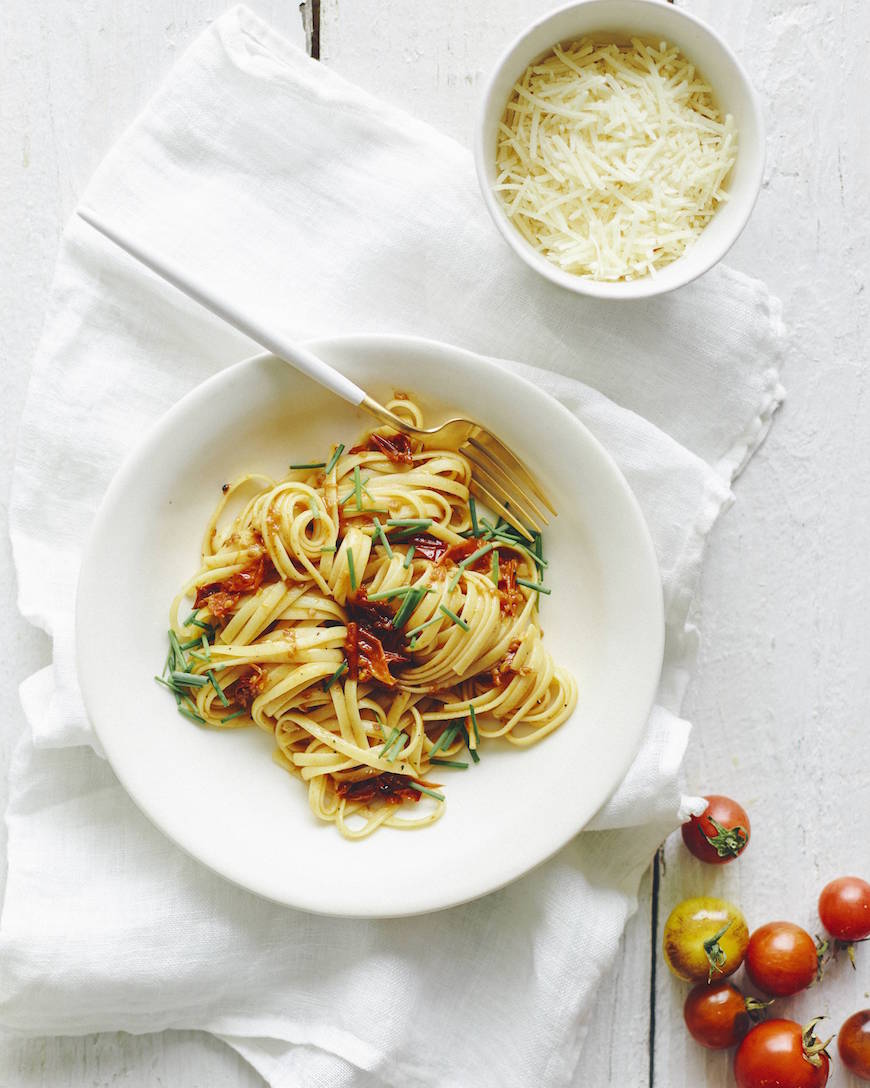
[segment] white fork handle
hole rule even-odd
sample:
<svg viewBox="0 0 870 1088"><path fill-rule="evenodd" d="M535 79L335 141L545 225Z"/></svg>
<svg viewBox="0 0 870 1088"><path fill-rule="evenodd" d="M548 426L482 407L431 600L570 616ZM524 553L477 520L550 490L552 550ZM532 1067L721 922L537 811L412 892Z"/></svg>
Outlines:
<svg viewBox="0 0 870 1088"><path fill-rule="evenodd" d="M125 236L87 209L80 208L77 213L83 220L141 263L195 301L301 372L354 406L359 406L367 396L362 389L311 352L263 326L254 318L241 311L228 299L220 297L208 287L167 259L147 250L144 246Z"/></svg>

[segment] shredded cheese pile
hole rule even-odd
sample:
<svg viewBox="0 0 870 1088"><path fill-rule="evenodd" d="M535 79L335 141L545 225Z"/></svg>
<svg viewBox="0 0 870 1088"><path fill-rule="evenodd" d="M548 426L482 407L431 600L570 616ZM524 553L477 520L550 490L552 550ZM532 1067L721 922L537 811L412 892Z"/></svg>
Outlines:
<svg viewBox="0 0 870 1088"><path fill-rule="evenodd" d="M630 45L601 44L586 39L555 49L528 69L514 88L498 128L496 189L512 222L536 250L565 271L599 280L624 281L650 275L677 259L704 229L728 194L724 188L737 154L737 134L731 114L724 117L715 104L711 87L677 48L662 42L657 47L633 38Z"/></svg>

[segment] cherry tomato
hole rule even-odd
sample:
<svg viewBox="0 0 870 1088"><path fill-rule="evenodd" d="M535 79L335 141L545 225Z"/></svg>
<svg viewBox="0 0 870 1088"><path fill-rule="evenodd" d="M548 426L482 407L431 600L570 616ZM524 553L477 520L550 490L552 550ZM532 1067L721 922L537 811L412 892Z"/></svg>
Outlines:
<svg viewBox="0 0 870 1088"><path fill-rule="evenodd" d="M720 865L730 862L746 849L750 836L750 823L746 812L737 802L723 795L710 795L706 798L708 806L700 816L694 816L682 826L682 836L685 844L691 853L706 863Z"/></svg>
<svg viewBox="0 0 870 1088"><path fill-rule="evenodd" d="M813 1032L816 1021L812 1021L805 1029L792 1020L774 1019L759 1024L748 1033L737 1050L734 1068L738 1088L822 1088L827 1082L830 1070L830 1059Z"/></svg>
<svg viewBox="0 0 870 1088"><path fill-rule="evenodd" d="M705 982L700 983L691 990L684 1005L684 1018L690 1034L700 1045L713 1050L729 1048L739 1043L751 1026L752 1013L763 1005L753 999L746 999L739 989L729 982L722 981L709 984Z"/></svg>
<svg viewBox="0 0 870 1088"><path fill-rule="evenodd" d="M870 936L870 884L858 877L846 876L831 881L821 892L818 909L820 918L824 926L831 935L840 941L848 943L861 940Z"/></svg>
<svg viewBox="0 0 870 1088"><path fill-rule="evenodd" d="M815 980L818 969L818 952L812 937L802 928L789 922L771 922L754 931L750 937L745 961L747 973L754 984L766 993L778 997L792 995L806 988Z"/></svg>
<svg viewBox="0 0 870 1088"><path fill-rule="evenodd" d="M683 981L697 982L730 975L738 969L744 959L749 937L746 921L738 908L728 901L709 897L700 897L686 900L677 905L668 917L663 934L663 952L670 971Z"/></svg>
<svg viewBox="0 0 870 1088"><path fill-rule="evenodd" d="M870 1081L870 1009L855 1013L844 1022L838 1034L838 1049L843 1064L857 1077Z"/></svg>

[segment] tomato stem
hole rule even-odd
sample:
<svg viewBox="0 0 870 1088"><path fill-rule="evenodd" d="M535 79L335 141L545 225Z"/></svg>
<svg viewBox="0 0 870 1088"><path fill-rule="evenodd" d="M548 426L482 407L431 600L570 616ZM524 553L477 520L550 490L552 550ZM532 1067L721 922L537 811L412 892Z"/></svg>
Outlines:
<svg viewBox="0 0 870 1088"><path fill-rule="evenodd" d="M745 1007L752 1023L756 1024L764 1019L764 1011L774 1003L774 998L767 1001L762 1001L756 998L750 996L745 998Z"/></svg>
<svg viewBox="0 0 870 1088"><path fill-rule="evenodd" d="M721 858L729 857L736 858L745 847L748 841L748 832L740 824L732 828L727 828L711 816L706 816L707 821L716 829L716 835L709 836L699 828L707 841L716 851L717 855Z"/></svg>
<svg viewBox="0 0 870 1088"><path fill-rule="evenodd" d="M821 1054L823 1053L829 1058L826 1049L835 1036L832 1034L826 1041L822 1042L815 1036L814 1031L815 1025L825 1018L820 1016L812 1019L802 1030L802 1039L804 1055L809 1062L818 1067L822 1065Z"/></svg>
<svg viewBox="0 0 870 1088"><path fill-rule="evenodd" d="M710 966L708 973L708 985L712 979L715 970L722 974L723 968L727 961L727 955L718 943L721 937L725 934L732 924L730 919L724 927L713 936L703 943L703 946Z"/></svg>

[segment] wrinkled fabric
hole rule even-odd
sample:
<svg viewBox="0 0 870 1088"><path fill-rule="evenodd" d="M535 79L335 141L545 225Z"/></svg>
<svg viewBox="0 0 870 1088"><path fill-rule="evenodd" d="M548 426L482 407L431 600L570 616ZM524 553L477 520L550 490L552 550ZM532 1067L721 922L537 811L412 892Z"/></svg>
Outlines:
<svg viewBox="0 0 870 1088"><path fill-rule="evenodd" d="M698 637L687 621L708 534L731 499L731 481L758 447L782 398L778 374L784 339L777 304L763 285L721 266L679 293L626 306L580 298L539 278L509 251L486 216L468 151L432 129L360 91L287 44L243 7L228 12L195 42L98 170L82 200L101 216L192 270L284 333L297 338L353 332L405 332L440 339L486 354L545 388L590 428L620 465L648 521L663 577L667 634L662 681L643 744L626 778L586 830L545 865L483 900L425 917L369 922L314 916L259 899L206 870L162 837L132 804L101 757L81 701L74 665L73 600L83 542L111 476L144 430L192 386L257 349L73 219L63 237L45 331L34 362L15 466L11 526L22 613L53 636L53 664L23 682L21 696L30 728L14 755L8 814L9 876L0 929L0 1020L15 1029L43 1034L200 1028L225 1038L275 1086L488 1088L572 1083L598 982L612 963L641 878L658 843L698 802L680 795L679 770L690 727L679 715Z"/></svg>

